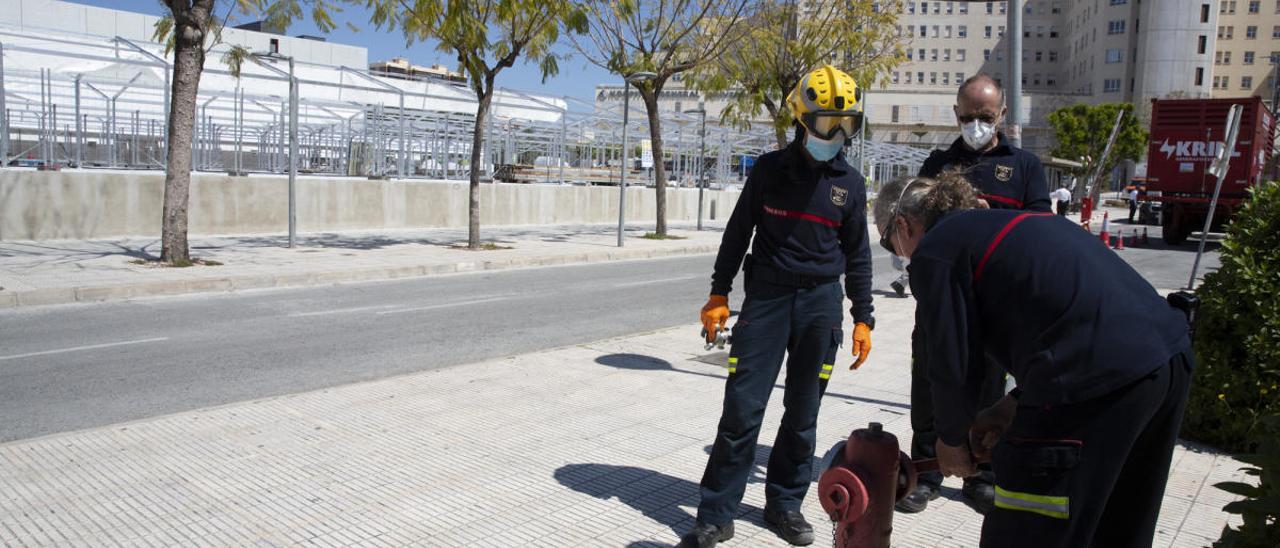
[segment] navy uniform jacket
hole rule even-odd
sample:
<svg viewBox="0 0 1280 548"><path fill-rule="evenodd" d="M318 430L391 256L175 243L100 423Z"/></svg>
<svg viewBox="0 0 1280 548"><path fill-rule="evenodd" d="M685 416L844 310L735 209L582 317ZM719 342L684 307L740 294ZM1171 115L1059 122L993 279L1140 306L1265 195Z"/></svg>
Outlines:
<svg viewBox="0 0 1280 548"><path fill-rule="evenodd" d="M919 176L932 178L949 169L959 168L979 193L979 197L987 201L992 209L1013 209L1049 212L1051 205L1044 170L1040 161L1034 154L1007 144L1006 136L1002 133L997 135L998 143L992 150L980 153L968 149L961 138L957 138L950 148L934 150L921 167Z"/></svg>
<svg viewBox="0 0 1280 548"><path fill-rule="evenodd" d="M750 242L753 260L778 270L801 275L836 278L845 274L845 291L852 302L851 314L856 322L869 322L873 311L871 293L871 262L866 215L865 179L840 155L811 170L800 141L796 139L785 149L764 154L758 158L726 227L714 268L711 294L727 296Z"/></svg>
<svg viewBox="0 0 1280 548"><path fill-rule="evenodd" d="M1014 377L1021 392L1019 404L1039 406L1078 403L1110 393L1157 369L1190 345L1186 317L1169 305L1146 280L1090 233L1066 219L1052 214L978 208L946 214L925 234L908 267L912 292L917 300L916 323L924 328L937 431L947 445L962 446L975 413L986 363L995 362Z"/></svg>

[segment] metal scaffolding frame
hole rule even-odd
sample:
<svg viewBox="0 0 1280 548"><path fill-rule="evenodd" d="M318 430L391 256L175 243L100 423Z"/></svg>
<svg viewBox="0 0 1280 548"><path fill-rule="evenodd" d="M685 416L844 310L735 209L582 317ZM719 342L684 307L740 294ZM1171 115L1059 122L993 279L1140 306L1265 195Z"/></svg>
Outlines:
<svg viewBox="0 0 1280 548"><path fill-rule="evenodd" d="M136 43L127 39L23 32L0 26L0 165L53 166L111 169L164 169L171 72L159 43ZM468 174L476 100L467 87L445 82L398 79L360 69L297 62L299 172L336 176L462 179ZM622 162L622 106L499 88L495 95L483 145L485 178L559 184L616 184ZM238 80L220 63L221 50L209 53L198 98L193 153L193 170L234 173L286 173L289 163L289 75L268 58L246 61ZM708 120L703 148L694 114L674 112L661 115L664 152L672 185L715 187L742 181L747 159L774 148L773 130L765 124L744 131ZM928 152L899 145L867 142L865 165L873 182L915 171ZM647 116L639 102L632 109L630 133L648 136Z"/></svg>

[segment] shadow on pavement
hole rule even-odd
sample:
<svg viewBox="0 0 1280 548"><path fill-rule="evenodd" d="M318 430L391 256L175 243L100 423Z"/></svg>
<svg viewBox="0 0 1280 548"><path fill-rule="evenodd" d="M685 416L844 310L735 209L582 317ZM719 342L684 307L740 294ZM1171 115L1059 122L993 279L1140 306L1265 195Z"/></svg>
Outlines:
<svg viewBox="0 0 1280 548"><path fill-rule="evenodd" d="M724 374L714 374L682 369L677 369L669 362L660 358L645 355L629 353L619 353L599 356L594 360L599 364L620 369L648 371L668 371L678 373L718 379L725 379ZM827 391L825 397L903 409L909 409L911 405L897 402L856 396ZM775 388L785 388L780 384L775 384Z"/></svg>
<svg viewBox="0 0 1280 548"><path fill-rule="evenodd" d="M560 484L573 490L603 500L617 499L621 502L641 512L644 516L669 528L679 537L692 527L694 515L682 507L696 508L699 502L699 487L697 483L658 472L638 467L591 463L565 465L554 471L554 477ZM762 509L745 504L740 506L738 519L764 527ZM637 541L627 546L634 547L671 546L653 541Z"/></svg>

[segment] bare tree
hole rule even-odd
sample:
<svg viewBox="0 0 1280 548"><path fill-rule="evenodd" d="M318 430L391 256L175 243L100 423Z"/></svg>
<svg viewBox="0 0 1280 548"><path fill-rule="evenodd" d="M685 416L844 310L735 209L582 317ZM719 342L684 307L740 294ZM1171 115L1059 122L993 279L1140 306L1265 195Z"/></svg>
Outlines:
<svg viewBox="0 0 1280 548"><path fill-rule="evenodd" d="M826 63L834 64L852 75L860 86L870 87L905 59L905 40L897 31L897 19L902 3L895 1L849 0L816 0L803 2L798 6L794 0L758 2L743 26L744 41L749 47L730 48L713 63L709 63L696 70L690 80L703 92L728 94L729 102L720 115L723 122L746 128L766 114L773 125L778 147L785 147L788 141L786 132L793 121L785 105L787 95L806 73Z"/></svg>
<svg viewBox="0 0 1280 548"><path fill-rule="evenodd" d="M666 179L659 112L659 99L663 89L673 77L715 60L728 48L745 47L740 41L740 25L749 4L748 0L591 0L582 4L588 20L586 36L573 38L574 47L592 63L624 77L640 72L651 72L657 76L649 80L630 84L638 90L646 109L654 161L657 215L656 235L666 237Z"/></svg>

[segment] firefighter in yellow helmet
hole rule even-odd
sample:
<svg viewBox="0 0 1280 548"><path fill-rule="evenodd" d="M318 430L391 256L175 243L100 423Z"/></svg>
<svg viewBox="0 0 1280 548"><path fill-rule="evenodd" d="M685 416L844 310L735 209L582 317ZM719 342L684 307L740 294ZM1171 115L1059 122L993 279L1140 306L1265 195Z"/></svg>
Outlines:
<svg viewBox="0 0 1280 548"><path fill-rule="evenodd" d="M804 76L786 100L795 121L795 138L787 148L759 156L728 223L715 264L709 300L700 313L709 342L724 327L730 315L727 296L740 265L744 272L745 299L733 332L722 415L702 484L696 526L682 538L681 546L708 547L733 536L733 522L753 464L756 443L765 409L786 354L785 411L769 458L764 519L784 540L798 546L813 542L813 529L799 511L811 480L819 402L834 371L838 348L844 340L842 302L846 293L852 303L854 370L865 361L871 348L870 333L874 327L864 177L845 161L842 151L860 127L862 116L858 87L849 75L827 64Z"/></svg>

